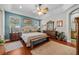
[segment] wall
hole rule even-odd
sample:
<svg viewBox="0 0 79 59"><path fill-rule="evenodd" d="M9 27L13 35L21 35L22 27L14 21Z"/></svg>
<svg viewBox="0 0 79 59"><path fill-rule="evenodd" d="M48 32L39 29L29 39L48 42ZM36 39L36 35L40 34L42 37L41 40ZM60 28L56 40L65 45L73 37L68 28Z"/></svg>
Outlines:
<svg viewBox="0 0 79 59"><path fill-rule="evenodd" d="M18 17L20 19L18 20L22 22L18 22L20 23L18 25L22 27L23 23L23 19L28 18L32 20L32 25L35 26L40 26L40 20L38 19L33 18L26 16L20 15L13 13L5 11L5 39L9 39L11 37L9 36L10 30L10 23L9 18L12 16Z"/></svg>

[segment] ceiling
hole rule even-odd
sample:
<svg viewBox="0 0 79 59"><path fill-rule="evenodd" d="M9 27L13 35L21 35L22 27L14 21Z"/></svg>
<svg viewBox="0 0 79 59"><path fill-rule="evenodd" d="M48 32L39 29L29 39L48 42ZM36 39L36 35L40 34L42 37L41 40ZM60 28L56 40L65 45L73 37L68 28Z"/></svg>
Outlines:
<svg viewBox="0 0 79 59"><path fill-rule="evenodd" d="M43 6L49 7L48 8L48 13L44 15L40 16L36 13L36 8L35 4L0 4L0 8L4 9L4 10L18 14L19 14L32 17L35 18L43 19L47 17L51 17L58 14L59 13L61 13L73 5L71 4L44 4ZM64 7L66 8L63 8Z"/></svg>

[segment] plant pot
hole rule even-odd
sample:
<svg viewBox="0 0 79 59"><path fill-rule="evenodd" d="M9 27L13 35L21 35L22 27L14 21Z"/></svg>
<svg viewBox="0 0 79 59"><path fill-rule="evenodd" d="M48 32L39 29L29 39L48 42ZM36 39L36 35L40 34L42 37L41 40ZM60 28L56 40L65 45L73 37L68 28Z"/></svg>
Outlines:
<svg viewBox="0 0 79 59"><path fill-rule="evenodd" d="M4 45L4 43L0 43L0 45Z"/></svg>

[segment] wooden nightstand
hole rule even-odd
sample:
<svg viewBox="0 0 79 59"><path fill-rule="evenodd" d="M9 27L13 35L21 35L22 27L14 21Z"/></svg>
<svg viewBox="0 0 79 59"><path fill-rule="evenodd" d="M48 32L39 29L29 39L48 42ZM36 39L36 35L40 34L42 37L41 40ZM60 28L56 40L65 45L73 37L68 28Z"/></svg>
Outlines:
<svg viewBox="0 0 79 59"><path fill-rule="evenodd" d="M10 33L10 40L12 41L16 41L20 39L20 33Z"/></svg>
<svg viewBox="0 0 79 59"><path fill-rule="evenodd" d="M5 53L5 49L3 45L0 45L0 55L6 54Z"/></svg>

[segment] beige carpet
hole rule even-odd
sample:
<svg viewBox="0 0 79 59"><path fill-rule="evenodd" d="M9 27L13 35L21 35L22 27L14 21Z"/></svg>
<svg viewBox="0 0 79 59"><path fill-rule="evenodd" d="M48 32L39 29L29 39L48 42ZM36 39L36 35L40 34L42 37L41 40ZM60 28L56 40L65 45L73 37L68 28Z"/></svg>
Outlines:
<svg viewBox="0 0 79 59"><path fill-rule="evenodd" d="M49 42L39 47L35 48L32 50L31 51L32 54L35 55L75 55L76 53L76 48L70 47L56 42L52 41Z"/></svg>

